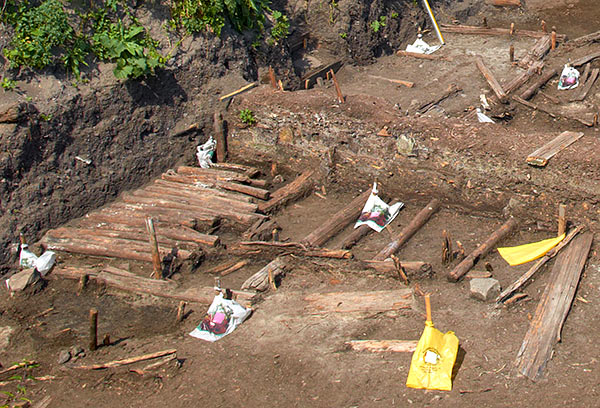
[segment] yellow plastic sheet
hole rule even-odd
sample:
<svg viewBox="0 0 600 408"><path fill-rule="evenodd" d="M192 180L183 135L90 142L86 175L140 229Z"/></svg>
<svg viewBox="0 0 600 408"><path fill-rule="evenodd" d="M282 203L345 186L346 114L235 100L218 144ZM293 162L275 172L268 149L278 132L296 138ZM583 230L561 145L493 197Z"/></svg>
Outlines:
<svg viewBox="0 0 600 408"><path fill-rule="evenodd" d="M561 236L544 240L538 242L521 245L520 246L499 248L498 251L503 258L512 266L520 265L542 257L564 239L565 234L562 234Z"/></svg>
<svg viewBox="0 0 600 408"><path fill-rule="evenodd" d="M451 391L452 387L452 373L454 364L457 356L459 341L454 332L450 331L445 334L435 328L431 320L431 315L428 296L426 296L427 314L427 319L423 333L413 354L406 385L411 388Z"/></svg>

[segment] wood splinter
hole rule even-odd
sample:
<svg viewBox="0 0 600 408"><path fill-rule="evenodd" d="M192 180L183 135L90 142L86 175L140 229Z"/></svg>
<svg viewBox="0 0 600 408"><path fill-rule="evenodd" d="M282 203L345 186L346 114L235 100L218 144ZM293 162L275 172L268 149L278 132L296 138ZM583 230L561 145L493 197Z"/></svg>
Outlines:
<svg viewBox="0 0 600 408"><path fill-rule="evenodd" d="M442 246L442 264L445 265L449 264L452 260L453 255L452 248L452 241L450 235L447 230L444 229L442 232L442 237L443 241Z"/></svg>

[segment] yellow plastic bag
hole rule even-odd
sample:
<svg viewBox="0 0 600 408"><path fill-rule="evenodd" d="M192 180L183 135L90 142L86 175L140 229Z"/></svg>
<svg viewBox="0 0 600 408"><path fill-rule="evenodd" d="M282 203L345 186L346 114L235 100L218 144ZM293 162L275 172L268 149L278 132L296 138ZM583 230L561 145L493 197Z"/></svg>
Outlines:
<svg viewBox="0 0 600 408"><path fill-rule="evenodd" d="M406 385L411 388L451 391L452 387L452 372L458 351L459 341L454 332L450 331L445 334L435 328L431 320L431 312L429 298L427 294L425 298L427 313L427 319L423 333L413 354Z"/></svg>
<svg viewBox="0 0 600 408"><path fill-rule="evenodd" d="M549 251L557 245L565 238L565 234L563 234L558 237L544 240L538 242L521 245L519 246L498 248L498 251L503 258L512 266L520 265L542 257Z"/></svg>

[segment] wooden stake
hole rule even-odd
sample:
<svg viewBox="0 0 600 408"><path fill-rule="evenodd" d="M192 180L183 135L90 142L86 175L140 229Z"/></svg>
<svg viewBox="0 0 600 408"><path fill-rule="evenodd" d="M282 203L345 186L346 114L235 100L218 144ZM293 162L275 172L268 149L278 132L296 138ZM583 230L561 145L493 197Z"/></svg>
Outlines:
<svg viewBox="0 0 600 408"><path fill-rule="evenodd" d="M216 162L225 162L227 155L227 137L225 128L225 124L223 120L221 112L215 112L213 118L214 133L216 144Z"/></svg>
<svg viewBox="0 0 600 408"><path fill-rule="evenodd" d="M430 294L428 293L424 296L426 308L426 319L428 322L432 322L432 317L430 299Z"/></svg>
<svg viewBox="0 0 600 408"><path fill-rule="evenodd" d="M394 263L395 267L396 270L399 276L405 283L408 286L409 282L408 278L400 261L398 257L394 255L390 255Z"/></svg>
<svg viewBox="0 0 600 408"><path fill-rule="evenodd" d="M277 242L280 241L279 234L279 229L276 228L272 230L272 240L273 242Z"/></svg>
<svg viewBox="0 0 600 408"><path fill-rule="evenodd" d="M162 266L158 246L154 224L152 218L146 218L146 226L149 238L152 254L153 272L152 277L159 280L162 276Z"/></svg>
<svg viewBox="0 0 600 408"><path fill-rule="evenodd" d="M78 288L77 295L80 295L85 289L87 285L89 279L89 275L85 274L80 277Z"/></svg>
<svg viewBox="0 0 600 408"><path fill-rule="evenodd" d="M442 233L443 242L442 245L442 265L446 265L450 263L452 259L452 241L450 236L447 230L443 230Z"/></svg>
<svg viewBox="0 0 600 408"><path fill-rule="evenodd" d="M551 50L555 50L556 46L557 38L556 29L557 28L553 26L552 28L551 37Z"/></svg>
<svg viewBox="0 0 600 408"><path fill-rule="evenodd" d="M275 75L272 66L269 66L269 71L268 71L270 82L272 87L276 89L278 88L277 85Z"/></svg>
<svg viewBox="0 0 600 408"><path fill-rule="evenodd" d="M103 346L110 346L111 342L110 339L110 335L106 333L103 339L103 343L102 341Z"/></svg>
<svg viewBox="0 0 600 408"><path fill-rule="evenodd" d="M186 302L184 301L180 301L177 310L176 322L178 323L183 321L185 313Z"/></svg>
<svg viewBox="0 0 600 408"><path fill-rule="evenodd" d="M514 46L515 45L511 44L509 50L509 60L512 64L514 61Z"/></svg>
<svg viewBox="0 0 600 408"><path fill-rule="evenodd" d="M509 34L512 36L514 34L515 24L513 23L511 23L510 30Z"/></svg>
<svg viewBox="0 0 600 408"><path fill-rule="evenodd" d="M98 316L98 312L96 308L91 308L89 314L90 332L89 347L91 351L95 351L98 345L97 342L97 330Z"/></svg>
<svg viewBox="0 0 600 408"><path fill-rule="evenodd" d="M344 97L342 93L341 89L337 80L334 72L332 68L330 71L329 71L333 80L334 84L337 93L339 104L344 103Z"/></svg>
<svg viewBox="0 0 600 408"><path fill-rule="evenodd" d="M567 221L566 220L566 206L565 204L561 204L559 205L558 216L558 236L560 236L565 233Z"/></svg>
<svg viewBox="0 0 600 408"><path fill-rule="evenodd" d="M541 29L545 34L547 31L547 26L545 20L542 20L541 23Z"/></svg>
<svg viewBox="0 0 600 408"><path fill-rule="evenodd" d="M22 245L26 244L26 242L25 237L23 233L21 233L19 234L20 244Z"/></svg>

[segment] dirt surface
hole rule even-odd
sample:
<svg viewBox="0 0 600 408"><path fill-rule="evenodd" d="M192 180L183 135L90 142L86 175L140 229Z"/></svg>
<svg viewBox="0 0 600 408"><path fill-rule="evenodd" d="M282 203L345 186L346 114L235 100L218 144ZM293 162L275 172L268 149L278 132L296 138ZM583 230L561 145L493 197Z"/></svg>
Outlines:
<svg viewBox="0 0 600 408"><path fill-rule="evenodd" d="M391 240L388 230L368 235L353 250L353 261L288 256L292 265L277 290L261 294L251 317L232 334L213 344L187 336L203 317L208 305L190 304L184 322L175 323L177 302L145 295L133 295L92 283L80 293L77 282L49 279L40 290L0 298L0 361L4 368L28 358L40 365L26 371L34 378L0 377L9 405L23 396L35 402L51 395L50 407L167 406L277 406L320 407L596 405L599 367L594 344L600 321L594 307L600 298L600 257L594 241L575 299L542 381L535 383L518 376L513 363L551 272L551 261L523 291L528 297L512 305L499 307L470 298L468 280L450 284L446 276L453 266L440 263L443 229L469 253L512 214L520 221L518 231L500 243L508 247L554 236L556 207L564 201L572 225L586 224L598 238L600 186L598 128L536 112L512 102L490 113L506 117L495 124L479 124L473 114L481 94L493 95L473 61L479 54L504 84L521 70L508 62L508 46L513 43L518 60L533 46L535 39L445 34L447 45L437 52L452 61L425 61L390 54L413 41L417 27L426 25L425 15L410 0L394 5L376 1L360 4L341 1L333 8L327 3L286 5L298 32L311 32L309 48L292 54L287 50L256 56L242 40L188 39L169 70L145 84L114 84L104 75L110 67L96 67L100 75L79 91L47 77L18 82L23 93L34 97L28 122L2 126L0 161L3 259L8 273L15 272L9 246L22 230L32 241L45 231L115 199L121 191L140 186L176 163L192 163L196 144L210 133L212 111L222 108L229 125L230 161L260 166L274 190L308 168L316 170L315 193L280 210L273 216L282 228L281 240L299 241L377 180L383 197L407 204L389 229L397 234L434 197L442 201L442 209L397 253L401 260L431 262L435 277L409 283L432 295L434 325L442 331L453 330L461 341L452 392L423 391L405 388L411 353L359 353L347 350L343 342L355 339L419 339L424 323L423 298L415 295L413 310L370 314L309 314L305 297L312 293L386 290L406 287L398 277L366 269L360 260L370 259ZM571 38L593 31L600 15L594 0L526 1L526 8L506 9L466 0L462 2L433 2L440 22L479 24L485 15L491 26L537 29L542 18ZM235 288L279 254L273 249L250 255L235 255L221 248L208 251L200 268L173 276L183 285L206 286L214 283L208 269L225 261L249 259L248 266L221 279L223 286ZM559 104L537 94L532 102L583 117L597 113L600 97L597 83L583 102L567 102L574 91L558 92L556 76L543 90ZM563 130L583 131L584 137L552 159L544 169L526 165L527 155ZM300 76L312 67L339 59L345 63L336 75L346 100L341 105L329 80L311 90L295 90ZM177 359L150 370L145 363L105 370L85 370L78 367L172 348L177 348ZM278 61L277 73L286 83L287 92L275 91L264 84L220 106L214 98L261 78L266 65ZM108 263L146 277L152 268L147 264L60 255L59 266L94 267ZM493 275L505 288L531 266L509 267L494 250L477 264L490 263ZM577 49L565 42L545 58L546 67L555 67L599 49L595 43ZM99 335L110 334L111 343L93 352L88 349L89 308L99 310ZM391 9L401 12L378 36L366 24ZM421 114L418 107L442 94L453 83L462 90ZM59 353L75 346L85 349L85 356L59 365ZM224 228L218 232L226 246L233 247L240 239L240 231ZM249 127L240 123L238 113L242 108L252 109L259 123ZM337 249L350 226L324 246ZM199 124L200 132L174 136L194 122ZM382 78L415 82L414 88L400 87ZM283 181L274 180L270 164L275 163ZM403 137L415 145L409 149L398 142ZM376 136L385 125L392 136ZM6 94L8 103L23 96ZM74 156L93 160L88 166ZM430 31L424 39L436 43Z"/></svg>

